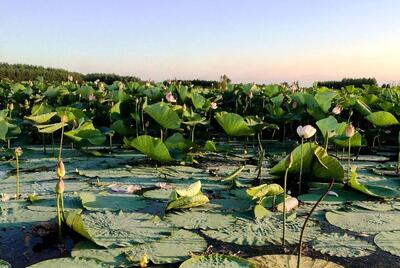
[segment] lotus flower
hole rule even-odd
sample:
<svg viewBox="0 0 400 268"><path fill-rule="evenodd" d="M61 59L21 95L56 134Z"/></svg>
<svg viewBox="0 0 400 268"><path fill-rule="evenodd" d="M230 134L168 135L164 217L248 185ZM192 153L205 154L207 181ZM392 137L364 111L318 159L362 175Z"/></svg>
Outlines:
<svg viewBox="0 0 400 268"><path fill-rule="evenodd" d="M21 147L17 147L16 149L15 147L15 153L19 158L23 153L23 149L22 151Z"/></svg>
<svg viewBox="0 0 400 268"><path fill-rule="evenodd" d="M355 129L353 125L351 124L349 124L346 128L345 132L347 137L351 138L352 137L355 135Z"/></svg>
<svg viewBox="0 0 400 268"><path fill-rule="evenodd" d="M253 92L251 91L249 91L248 96L251 100L253 97Z"/></svg>
<svg viewBox="0 0 400 268"><path fill-rule="evenodd" d="M92 94L91 95L90 94L88 98L89 100L90 101L95 101L96 100L96 96Z"/></svg>
<svg viewBox="0 0 400 268"><path fill-rule="evenodd" d="M168 92L166 95L166 100L171 103L176 103L176 100L171 92Z"/></svg>
<svg viewBox="0 0 400 268"><path fill-rule="evenodd" d="M342 108L340 106L336 106L332 109L332 113L336 115L338 115L342 112Z"/></svg>
<svg viewBox="0 0 400 268"><path fill-rule="evenodd" d="M313 126L309 125L305 125L307 126L299 126L296 130L298 135L303 139L303 138L306 139L310 138L315 135L316 131L316 130Z"/></svg>
<svg viewBox="0 0 400 268"><path fill-rule="evenodd" d="M211 105L211 109L215 110L216 108L217 110L218 106L216 102L212 102Z"/></svg>
<svg viewBox="0 0 400 268"><path fill-rule="evenodd" d="M66 173L64 164L62 160L60 160L57 164L56 173L57 171L57 175L61 180L65 175Z"/></svg>
<svg viewBox="0 0 400 268"><path fill-rule="evenodd" d="M73 80L73 76L72 75L68 75L68 81L72 82Z"/></svg>

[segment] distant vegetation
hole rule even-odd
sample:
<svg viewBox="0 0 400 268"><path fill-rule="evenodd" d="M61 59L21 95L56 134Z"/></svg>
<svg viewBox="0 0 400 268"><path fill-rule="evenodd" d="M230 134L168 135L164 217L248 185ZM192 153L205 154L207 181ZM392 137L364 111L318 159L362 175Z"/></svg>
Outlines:
<svg viewBox="0 0 400 268"><path fill-rule="evenodd" d="M323 81L317 82L317 86L324 87L326 87L336 89L340 89L344 87L353 85L353 86L361 88L365 85L369 85L376 86L378 85L377 80L374 78L354 78L356 79L350 78L344 78L340 81Z"/></svg>

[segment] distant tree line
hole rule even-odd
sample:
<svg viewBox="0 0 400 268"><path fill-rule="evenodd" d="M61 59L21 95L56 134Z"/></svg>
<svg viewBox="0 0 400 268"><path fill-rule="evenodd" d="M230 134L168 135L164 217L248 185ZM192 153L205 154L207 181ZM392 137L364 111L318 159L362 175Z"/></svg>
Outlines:
<svg viewBox="0 0 400 268"><path fill-rule="evenodd" d="M17 82L23 81L34 80L41 76L46 81L67 81L69 76L72 76L74 81L76 80L81 81L94 81L98 79L104 83L111 84L115 81L121 81L125 82L136 81L140 81L140 79L136 77L130 76L122 76L114 74L98 73L84 74L76 72L71 72L63 69L55 68L48 68L40 66L31 65L23 64L16 64L0 63L0 80L4 79L8 79Z"/></svg>
<svg viewBox="0 0 400 268"><path fill-rule="evenodd" d="M374 78L344 78L340 81L322 81L316 82L317 86L326 87L336 89L340 89L344 87L353 85L353 86L361 88L365 85L370 85L377 86L378 84L376 79Z"/></svg>

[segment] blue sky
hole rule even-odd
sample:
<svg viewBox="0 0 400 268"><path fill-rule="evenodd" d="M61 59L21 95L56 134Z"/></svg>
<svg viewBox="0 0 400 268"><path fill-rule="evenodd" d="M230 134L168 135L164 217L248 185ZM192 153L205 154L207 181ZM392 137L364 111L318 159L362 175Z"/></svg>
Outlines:
<svg viewBox="0 0 400 268"><path fill-rule="evenodd" d="M25 63L64 68L82 72L113 72L126 75L136 75L144 79L162 80L169 78L192 79L216 79L224 73L237 82L275 82L299 80L304 85L316 80L335 79L346 77L374 76L381 82L395 82L400 80L400 20L398 16L400 1L344 0L328 1L297 0L278 1L258 0L241 1L233 0L121 0L117 1L89 0L50 1L45 0L0 0L0 62Z"/></svg>

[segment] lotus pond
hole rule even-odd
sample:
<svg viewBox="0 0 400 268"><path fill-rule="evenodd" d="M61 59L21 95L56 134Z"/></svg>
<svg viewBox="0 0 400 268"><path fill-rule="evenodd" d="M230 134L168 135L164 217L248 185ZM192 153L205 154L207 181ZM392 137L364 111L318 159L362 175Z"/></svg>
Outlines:
<svg viewBox="0 0 400 268"><path fill-rule="evenodd" d="M111 86L100 83L71 83L53 84L38 80L21 83L1 82L0 139L4 141L0 156L0 267L302 267L400 267L400 194L398 120L400 105L400 88L349 87L340 91L315 87L306 89L292 88L281 85L229 85L221 83L221 88L208 89L186 86L175 83L163 84L115 83Z"/></svg>

